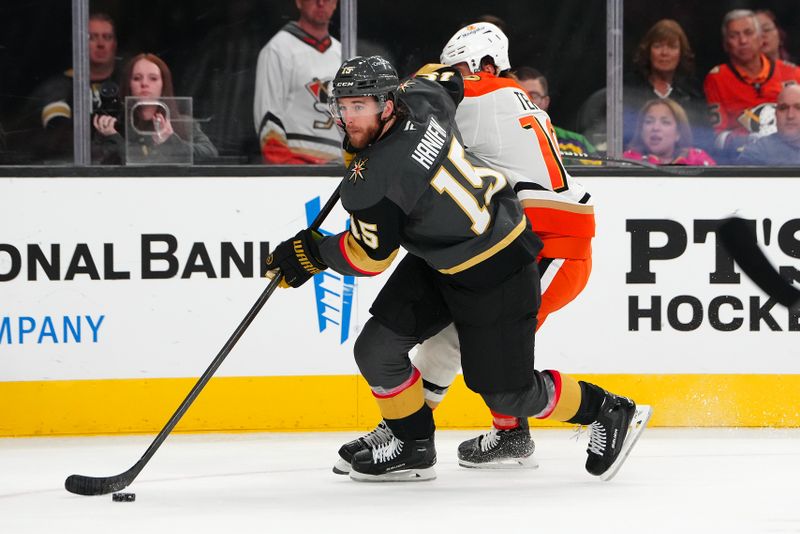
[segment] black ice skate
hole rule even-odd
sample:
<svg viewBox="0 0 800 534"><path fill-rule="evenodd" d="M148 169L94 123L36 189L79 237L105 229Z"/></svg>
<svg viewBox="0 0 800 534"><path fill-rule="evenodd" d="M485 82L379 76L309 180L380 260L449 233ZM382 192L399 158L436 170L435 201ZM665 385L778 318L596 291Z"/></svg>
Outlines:
<svg viewBox="0 0 800 534"><path fill-rule="evenodd" d="M643 405L637 408L636 404L628 398L607 393L596 421L590 425L590 440L587 452L586 470L591 474L597 476L606 481L611 480L625 461L633 446L637 441L648 422L652 413L651 407Z"/></svg>
<svg viewBox="0 0 800 534"><path fill-rule="evenodd" d="M354 456L351 467L350 476L353 480L374 482L395 481L422 481L437 478L433 466L436 462L436 454L433 437L427 439L402 441L394 436L389 442L374 448L357 452Z"/></svg>
<svg viewBox="0 0 800 534"><path fill-rule="evenodd" d="M394 436L390 428L386 425L385 421L381 420L377 427L368 433L341 446L338 452L339 458L332 469L335 474L346 474L350 473L352 460L356 453L363 450L370 450L374 448L388 443Z"/></svg>
<svg viewBox="0 0 800 534"><path fill-rule="evenodd" d="M494 428L480 436L463 442L458 446L458 455L459 465L470 468L497 469L508 469L523 468L534 469L539 467L533 456L535 446L528 429L519 427L508 430L499 430Z"/></svg>

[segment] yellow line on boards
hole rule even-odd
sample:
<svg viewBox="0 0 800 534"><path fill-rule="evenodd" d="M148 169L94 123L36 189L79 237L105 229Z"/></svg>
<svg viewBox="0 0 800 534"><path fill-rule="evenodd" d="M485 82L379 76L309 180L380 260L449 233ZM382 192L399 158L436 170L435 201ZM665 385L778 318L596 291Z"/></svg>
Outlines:
<svg viewBox="0 0 800 534"><path fill-rule="evenodd" d="M177 426L177 432L252 431L329 431L373 428L381 416L364 380L354 375L330 376L214 377ZM133 379L54 381L0 382L0 437L109 434L158 432L174 412L196 382L196 378ZM800 375L763 375L681 374L677 375L574 375L577 379L590 381L655 408L651 426L683 427L800 427ZM483 428L489 425L490 417L479 396L468 390L459 376L435 414L438 428ZM559 422L531 420L532 426L562 426Z"/></svg>

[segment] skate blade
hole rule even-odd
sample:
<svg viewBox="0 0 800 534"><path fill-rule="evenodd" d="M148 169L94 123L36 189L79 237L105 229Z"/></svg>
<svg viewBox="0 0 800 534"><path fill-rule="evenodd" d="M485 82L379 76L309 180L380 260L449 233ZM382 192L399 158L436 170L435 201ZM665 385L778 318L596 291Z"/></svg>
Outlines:
<svg viewBox="0 0 800 534"><path fill-rule="evenodd" d="M458 463L461 467L479 469L507 470L522 469L538 469L539 465L533 456L525 458L507 458L503 460L479 463L471 462L459 459Z"/></svg>
<svg viewBox="0 0 800 534"><path fill-rule="evenodd" d="M617 473L625 461L647 425L652 415L653 411L652 407L647 405L637 405L634 416L629 426L629 431L626 437L619 455L615 461L606 472L600 475L601 480L606 481L610 481Z"/></svg>
<svg viewBox="0 0 800 534"><path fill-rule="evenodd" d="M381 475L372 475L361 473L355 470L351 470L349 474L351 479L360 482L416 482L436 479L436 474L434 468L430 467L431 468L411 469L392 472Z"/></svg>
<svg viewBox="0 0 800 534"><path fill-rule="evenodd" d="M332 469L333 473L340 475L346 475L350 473L351 469L351 464L340 457L335 464Z"/></svg>

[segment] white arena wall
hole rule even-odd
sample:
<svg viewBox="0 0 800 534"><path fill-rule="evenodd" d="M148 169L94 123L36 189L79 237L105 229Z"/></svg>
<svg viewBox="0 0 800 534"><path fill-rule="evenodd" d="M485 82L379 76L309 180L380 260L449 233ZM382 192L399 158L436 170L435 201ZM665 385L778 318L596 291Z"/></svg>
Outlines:
<svg viewBox="0 0 800 534"><path fill-rule="evenodd" d="M39 178L1 177L0 192L0 436L153 432L161 428L267 285L260 275L268 249L308 224L339 182L325 177ZM736 268L715 241L715 223L733 212L752 221L767 256L789 276L800 281L800 217L793 199L800 198L800 178L583 177L596 205L598 234L594 244L594 269L587 289L575 302L549 318L537 337L537 368L558 368L655 406L654 426L800 426L800 313L771 302ZM335 430L371 427L379 414L352 359L352 345L386 276L354 280L326 272L298 290L277 290L177 428L183 431L246 430ZM435 415L440 428L485 426L490 419L478 396L468 391L459 379ZM346 216L339 207L321 227L334 234L345 228Z"/></svg>

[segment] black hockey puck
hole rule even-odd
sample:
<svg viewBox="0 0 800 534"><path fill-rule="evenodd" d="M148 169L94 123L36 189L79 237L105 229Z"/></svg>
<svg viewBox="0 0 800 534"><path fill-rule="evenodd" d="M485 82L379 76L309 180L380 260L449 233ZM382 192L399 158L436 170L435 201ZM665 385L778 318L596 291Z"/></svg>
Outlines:
<svg viewBox="0 0 800 534"><path fill-rule="evenodd" d="M115 493L111 495L114 502L134 502L136 497L135 493Z"/></svg>

